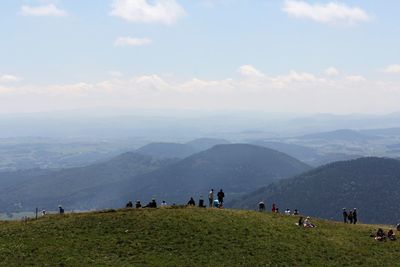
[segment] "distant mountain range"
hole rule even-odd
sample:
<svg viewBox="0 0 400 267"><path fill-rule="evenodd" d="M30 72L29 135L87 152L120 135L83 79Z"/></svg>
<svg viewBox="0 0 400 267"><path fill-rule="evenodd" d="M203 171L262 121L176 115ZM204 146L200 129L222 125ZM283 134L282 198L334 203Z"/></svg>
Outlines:
<svg viewBox="0 0 400 267"><path fill-rule="evenodd" d="M362 222L371 223L387 223L392 224L400 222L400 194L398 190L400 186L400 160L370 157L347 161L332 163L312 170L298 176L275 183L251 193L246 196L231 203L234 207L254 209L259 201L264 200L269 207L274 202L283 210L287 208L298 209L305 214L329 219L342 220L342 208L357 208L359 212L359 218Z"/></svg>
<svg viewBox="0 0 400 267"><path fill-rule="evenodd" d="M202 194L206 196L210 188L224 188L228 198L248 192L277 180L301 173L311 168L294 158L277 151L252 145L240 144L230 144L228 145L218 145L208 150L193 155L181 160L173 159L156 159L152 157L133 153L127 153L108 161L84 167L67 169L56 171L31 171L7 173L1 173L0 181L9 181L1 186L0 195L0 209L11 212L17 210L31 210L36 207L47 209L54 209L58 204L62 204L68 209L88 209L110 207L119 207L130 199L140 199L145 201L155 197L159 200L164 199L170 202L184 203L192 196L197 198Z"/></svg>

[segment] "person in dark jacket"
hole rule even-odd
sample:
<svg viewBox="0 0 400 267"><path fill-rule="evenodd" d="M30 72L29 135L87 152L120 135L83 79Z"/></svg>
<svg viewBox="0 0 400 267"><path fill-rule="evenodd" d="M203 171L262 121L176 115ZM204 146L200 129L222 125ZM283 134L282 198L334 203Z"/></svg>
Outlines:
<svg viewBox="0 0 400 267"><path fill-rule="evenodd" d="M221 206L223 203L225 195L222 189L221 188L217 195L218 200Z"/></svg>
<svg viewBox="0 0 400 267"><path fill-rule="evenodd" d="M137 200L135 206L137 209L142 207L140 200Z"/></svg>
<svg viewBox="0 0 400 267"><path fill-rule="evenodd" d="M153 198L151 202L150 202L145 206L143 207L146 208L157 208L157 204L155 199Z"/></svg>
<svg viewBox="0 0 400 267"><path fill-rule="evenodd" d="M353 212L351 211L349 211L348 216L348 220L350 224L353 224Z"/></svg>
<svg viewBox="0 0 400 267"><path fill-rule="evenodd" d="M64 210L60 204L59 209L59 214L64 214Z"/></svg>
<svg viewBox="0 0 400 267"><path fill-rule="evenodd" d="M194 201L193 197L191 197L187 204L189 206L195 206L195 199Z"/></svg>
<svg viewBox="0 0 400 267"><path fill-rule="evenodd" d="M132 201L130 201L126 204L126 208L132 208L133 206L133 205Z"/></svg>
<svg viewBox="0 0 400 267"><path fill-rule="evenodd" d="M259 201L258 207L260 212L266 211L265 210L265 204L262 200L260 203Z"/></svg>
<svg viewBox="0 0 400 267"><path fill-rule="evenodd" d="M357 215L358 217L357 210L355 207L353 210L353 224L356 224L358 220L358 218Z"/></svg>
<svg viewBox="0 0 400 267"><path fill-rule="evenodd" d="M345 208L343 208L343 217L344 223L347 223L348 215L348 214Z"/></svg>
<svg viewBox="0 0 400 267"><path fill-rule="evenodd" d="M199 205L198 203L199 207L204 208L206 207L204 203L204 200L202 194L199 199Z"/></svg>

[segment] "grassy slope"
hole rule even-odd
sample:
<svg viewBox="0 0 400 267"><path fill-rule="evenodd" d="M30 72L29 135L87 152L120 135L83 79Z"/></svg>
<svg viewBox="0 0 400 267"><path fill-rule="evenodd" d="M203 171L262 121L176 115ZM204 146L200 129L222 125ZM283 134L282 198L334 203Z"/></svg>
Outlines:
<svg viewBox="0 0 400 267"><path fill-rule="evenodd" d="M338 223L316 220L312 220L319 226L314 229L297 228L294 224L297 218L267 213L259 213L250 211L216 210L192 208L176 208L178 209L136 210L126 210L115 212L67 215L63 216L51 216L28 222L0 222L0 264L10 266L21 265L78 266L87 265L104 266L108 265L127 266L242 266L317 266L321 265L348 266L360 265L367 266L398 266L399 262L397 256L400 249L400 240L396 242L376 242L369 235L378 226L364 225L345 225Z"/></svg>

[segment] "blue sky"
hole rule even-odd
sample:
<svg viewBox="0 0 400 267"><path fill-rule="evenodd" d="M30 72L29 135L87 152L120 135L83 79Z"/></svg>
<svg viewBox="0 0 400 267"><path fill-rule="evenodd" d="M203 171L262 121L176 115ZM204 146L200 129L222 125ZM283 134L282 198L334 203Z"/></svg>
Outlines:
<svg viewBox="0 0 400 267"><path fill-rule="evenodd" d="M158 108L259 109L272 112L295 112L316 113L389 112L396 111L396 102L400 101L400 92L396 91L400 82L400 36L399 32L400 18L396 13L400 8L400 1L343 1L219 0L99 0L93 1L71 0L6 0L0 2L0 102L5 102L0 112L30 112L59 109L69 109L100 106L135 108ZM310 105L309 99L319 99L321 105Z"/></svg>

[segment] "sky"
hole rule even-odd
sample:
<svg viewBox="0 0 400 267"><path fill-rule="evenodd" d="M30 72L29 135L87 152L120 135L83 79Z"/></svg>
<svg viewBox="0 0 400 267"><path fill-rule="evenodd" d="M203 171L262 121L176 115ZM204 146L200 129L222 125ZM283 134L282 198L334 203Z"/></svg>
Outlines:
<svg viewBox="0 0 400 267"><path fill-rule="evenodd" d="M398 14L400 2L395 0L378 1L370 0L357 1L293 0L99 0L93 1L71 0L1 0L0 6L0 113L23 113L96 108L123 109L208 110L239 110L279 113L327 113L340 114L357 113L380 114L400 111L400 18Z"/></svg>

